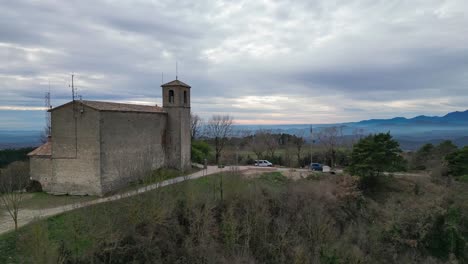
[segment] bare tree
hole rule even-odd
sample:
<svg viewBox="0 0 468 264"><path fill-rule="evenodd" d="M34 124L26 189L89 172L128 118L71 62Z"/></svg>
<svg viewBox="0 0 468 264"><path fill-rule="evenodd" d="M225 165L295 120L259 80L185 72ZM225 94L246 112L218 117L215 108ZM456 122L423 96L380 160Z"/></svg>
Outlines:
<svg viewBox="0 0 468 264"><path fill-rule="evenodd" d="M264 154L267 150L267 145L265 144L266 140L265 141L266 135L263 130L258 130L250 139L250 140L249 144L251 149L255 154L257 157L257 159L262 159Z"/></svg>
<svg viewBox="0 0 468 264"><path fill-rule="evenodd" d="M293 142L296 151L297 159L299 166L301 166L302 152L303 148L305 144L305 141L302 135L301 135L294 137L292 144Z"/></svg>
<svg viewBox="0 0 468 264"><path fill-rule="evenodd" d="M294 153L294 149L291 142L286 142L284 148L283 161L286 166L290 168L293 167L294 163L294 157L293 159Z"/></svg>
<svg viewBox="0 0 468 264"><path fill-rule="evenodd" d="M25 189L29 182L29 162L14 162L5 169L0 176L0 200L8 213L12 217L15 226L15 230L19 229L18 228L18 215L22 202L24 198Z"/></svg>
<svg viewBox="0 0 468 264"><path fill-rule="evenodd" d="M352 146L357 143L360 139L364 137L365 133L365 130L362 128L355 128L353 131L352 139L351 142L351 146Z"/></svg>
<svg viewBox="0 0 468 264"><path fill-rule="evenodd" d="M317 136L320 142L326 149L330 159L330 166L333 168L335 164L336 156L336 150L339 144L340 138L342 134L342 129L339 127L333 126L335 127L328 127L324 128L319 132Z"/></svg>
<svg viewBox="0 0 468 264"><path fill-rule="evenodd" d="M270 131L265 131L264 136L265 144L267 148L268 155L273 158L275 155L275 153L279 146L279 138L277 134L274 134Z"/></svg>
<svg viewBox="0 0 468 264"><path fill-rule="evenodd" d="M214 139L215 147L215 160L218 165L223 150L228 139L232 133L233 117L226 115L223 116L219 115L214 115L209 120L206 125L206 135L209 137Z"/></svg>
<svg viewBox="0 0 468 264"><path fill-rule="evenodd" d="M203 121L198 115L197 115L193 113L191 113L191 136L192 140L196 138L198 135L199 137L202 129Z"/></svg>
<svg viewBox="0 0 468 264"><path fill-rule="evenodd" d="M39 137L40 137L39 139L42 144L44 144L48 142L50 134L49 135L50 127L46 126L45 128L44 126L43 133L42 131Z"/></svg>
<svg viewBox="0 0 468 264"><path fill-rule="evenodd" d="M45 111L46 109L45 116L45 125L43 131L40 136L40 140L43 144L44 143L48 142L49 136L51 136L51 112L48 110L52 109L52 107L50 103L50 82L49 85L49 90L45 95Z"/></svg>

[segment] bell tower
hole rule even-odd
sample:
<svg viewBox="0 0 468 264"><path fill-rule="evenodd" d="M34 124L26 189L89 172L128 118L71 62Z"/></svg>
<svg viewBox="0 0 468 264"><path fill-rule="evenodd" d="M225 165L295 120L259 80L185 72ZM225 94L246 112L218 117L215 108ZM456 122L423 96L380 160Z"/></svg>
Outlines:
<svg viewBox="0 0 468 264"><path fill-rule="evenodd" d="M166 140L166 162L167 166L181 170L188 170L191 166L191 147L190 124L190 86L176 79L175 80L162 85L163 109L168 113L167 117Z"/></svg>

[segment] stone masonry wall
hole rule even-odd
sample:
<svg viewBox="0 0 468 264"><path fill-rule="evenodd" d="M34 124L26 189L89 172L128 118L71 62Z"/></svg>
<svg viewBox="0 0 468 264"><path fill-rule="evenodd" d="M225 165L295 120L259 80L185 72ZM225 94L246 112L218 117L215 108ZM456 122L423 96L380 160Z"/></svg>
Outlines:
<svg viewBox="0 0 468 264"><path fill-rule="evenodd" d="M52 175L48 185L44 190L51 193L61 194L84 195L102 195L100 176L100 149L99 138L100 130L99 125L100 113L97 111L82 105L76 100L74 109L73 104L66 105L52 112Z"/></svg>
<svg viewBox="0 0 468 264"><path fill-rule="evenodd" d="M165 148L164 146L167 115L162 113L113 112L101 112L101 143L101 163L102 187L104 193L126 186L130 182L135 181L142 177L146 176L152 170L165 166Z"/></svg>
<svg viewBox="0 0 468 264"><path fill-rule="evenodd" d="M49 157L33 156L31 157L30 158L30 175L31 179L40 182L43 188L44 189L48 189L52 174L52 161Z"/></svg>

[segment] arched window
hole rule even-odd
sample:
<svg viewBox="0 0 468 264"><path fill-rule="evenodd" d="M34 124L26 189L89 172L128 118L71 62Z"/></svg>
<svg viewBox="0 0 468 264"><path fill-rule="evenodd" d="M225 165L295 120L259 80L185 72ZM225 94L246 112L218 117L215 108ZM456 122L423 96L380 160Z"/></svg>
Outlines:
<svg viewBox="0 0 468 264"><path fill-rule="evenodd" d="M187 91L184 91L184 104L187 104Z"/></svg>
<svg viewBox="0 0 468 264"><path fill-rule="evenodd" d="M169 103L174 103L174 91L173 90L169 90Z"/></svg>

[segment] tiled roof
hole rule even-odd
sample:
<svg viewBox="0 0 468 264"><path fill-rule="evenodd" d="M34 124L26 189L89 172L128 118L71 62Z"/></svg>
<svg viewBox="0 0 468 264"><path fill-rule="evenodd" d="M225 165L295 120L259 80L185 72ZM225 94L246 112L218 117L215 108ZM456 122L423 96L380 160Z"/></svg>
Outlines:
<svg viewBox="0 0 468 264"><path fill-rule="evenodd" d="M173 86L180 86L190 88L192 88L187 84L178 80L174 80L165 84L161 85L162 87Z"/></svg>
<svg viewBox="0 0 468 264"><path fill-rule="evenodd" d="M164 112L163 108L158 106L143 105L129 104L116 103L110 102L92 101L88 101L82 100L84 101L79 101L77 102L81 102L85 105L94 109L101 111L112 111L135 112L141 112L160 113Z"/></svg>
<svg viewBox="0 0 468 264"><path fill-rule="evenodd" d="M26 155L31 156L51 156L52 152L52 148L51 150L52 145L50 141L49 141L44 144L40 146L31 152Z"/></svg>
<svg viewBox="0 0 468 264"><path fill-rule="evenodd" d="M165 113L162 107L156 106L144 105L130 104L116 103L112 102L92 101L84 100L75 101L79 104L81 103L93 109L100 111L106 111L129 112L135 112L156 113ZM63 105L50 110L52 111L63 106ZM65 105L72 103L70 102Z"/></svg>

